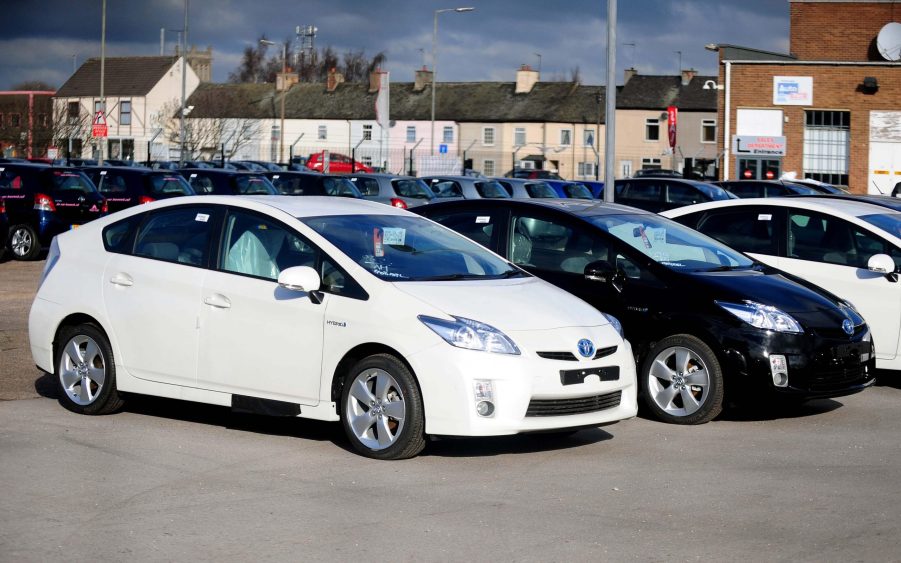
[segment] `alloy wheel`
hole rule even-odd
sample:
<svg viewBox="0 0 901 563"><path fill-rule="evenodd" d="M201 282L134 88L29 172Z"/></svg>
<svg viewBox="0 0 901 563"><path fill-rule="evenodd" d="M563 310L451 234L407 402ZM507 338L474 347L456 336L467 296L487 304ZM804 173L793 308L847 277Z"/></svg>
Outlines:
<svg viewBox="0 0 901 563"><path fill-rule="evenodd" d="M678 346L663 349L654 359L647 376L648 395L661 410L673 416L688 416L698 411L707 399L710 388L710 376L707 366L698 354L689 348Z"/></svg>
<svg viewBox="0 0 901 563"><path fill-rule="evenodd" d="M68 398L80 406L87 406L94 402L103 390L103 386L106 380L106 361L100 347L91 337L80 334L71 338L64 347L59 362L59 374L61 385Z"/></svg>
<svg viewBox="0 0 901 563"><path fill-rule="evenodd" d="M345 414L355 438L363 445L373 450L381 450L389 447L395 443L403 430L406 413L405 398L400 386L393 376L384 369L367 369L356 376L352 382L345 408Z"/></svg>

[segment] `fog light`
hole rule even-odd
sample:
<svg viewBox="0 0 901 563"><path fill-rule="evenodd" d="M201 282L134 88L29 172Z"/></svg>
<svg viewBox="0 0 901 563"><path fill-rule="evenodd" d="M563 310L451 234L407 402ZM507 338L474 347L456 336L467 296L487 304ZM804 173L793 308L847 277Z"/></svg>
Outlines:
<svg viewBox="0 0 901 563"><path fill-rule="evenodd" d="M488 417L493 416L495 410L493 384L491 380L474 380L473 385L474 399L476 403L476 410L479 416Z"/></svg>
<svg viewBox="0 0 901 563"><path fill-rule="evenodd" d="M485 417L489 417L493 415L495 409L494 404L488 401L479 401L476 406L477 413L481 416Z"/></svg>
<svg viewBox="0 0 901 563"><path fill-rule="evenodd" d="M772 378L773 382L776 387L788 387L788 371L786 357L783 355L771 355L769 358Z"/></svg>

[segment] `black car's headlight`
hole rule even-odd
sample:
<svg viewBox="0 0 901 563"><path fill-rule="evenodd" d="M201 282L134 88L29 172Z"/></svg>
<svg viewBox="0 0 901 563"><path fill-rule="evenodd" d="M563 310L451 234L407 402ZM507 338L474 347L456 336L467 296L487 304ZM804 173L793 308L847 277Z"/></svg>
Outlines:
<svg viewBox="0 0 901 563"><path fill-rule="evenodd" d="M719 301L714 302L719 306L745 322L757 328L787 333L800 333L804 332L800 324L788 314L775 307L746 300L742 303L734 303Z"/></svg>

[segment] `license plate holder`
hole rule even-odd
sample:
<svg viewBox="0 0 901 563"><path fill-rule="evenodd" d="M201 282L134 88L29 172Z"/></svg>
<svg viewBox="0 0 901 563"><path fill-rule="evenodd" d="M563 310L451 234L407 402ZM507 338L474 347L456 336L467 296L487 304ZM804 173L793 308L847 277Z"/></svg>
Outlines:
<svg viewBox="0 0 901 563"><path fill-rule="evenodd" d="M614 381L619 380L619 366L605 366L601 367L567 370L561 370L560 373L561 384L565 386L583 383L588 376L597 375L601 381Z"/></svg>

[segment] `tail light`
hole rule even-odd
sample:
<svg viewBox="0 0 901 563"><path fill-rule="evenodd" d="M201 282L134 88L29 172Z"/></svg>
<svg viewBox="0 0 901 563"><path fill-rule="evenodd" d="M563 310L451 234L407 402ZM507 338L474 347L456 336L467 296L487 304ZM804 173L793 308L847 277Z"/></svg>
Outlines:
<svg viewBox="0 0 901 563"><path fill-rule="evenodd" d="M139 204L143 205L155 201L154 198L144 195L146 196L140 196L139 200Z"/></svg>
<svg viewBox="0 0 901 563"><path fill-rule="evenodd" d="M34 209L37 210L56 212L56 207L53 201L49 196L40 193L36 193L34 197Z"/></svg>
<svg viewBox="0 0 901 563"><path fill-rule="evenodd" d="M402 199L396 198L392 198L391 201L391 206L403 209L407 209L408 207L406 203Z"/></svg>
<svg viewBox="0 0 901 563"><path fill-rule="evenodd" d="M104 199L103 198L101 205L101 213L105 214L109 212L108 200Z"/></svg>
<svg viewBox="0 0 901 563"><path fill-rule="evenodd" d="M0 213L5 213L6 211L6 206L5 201L4 199L0 199Z"/></svg>

